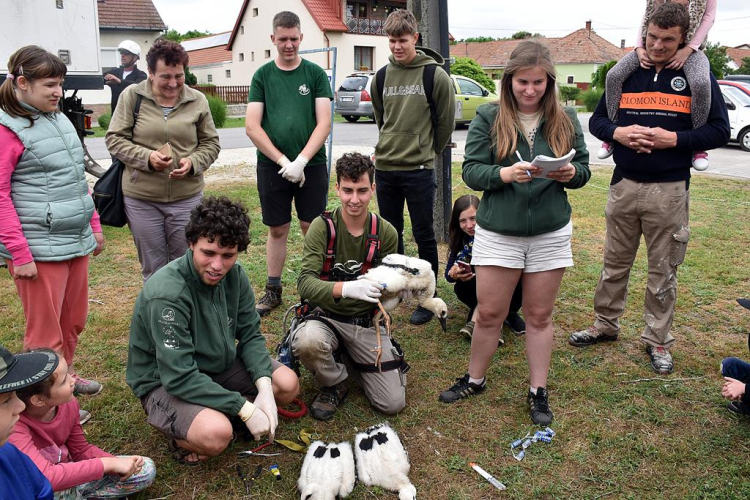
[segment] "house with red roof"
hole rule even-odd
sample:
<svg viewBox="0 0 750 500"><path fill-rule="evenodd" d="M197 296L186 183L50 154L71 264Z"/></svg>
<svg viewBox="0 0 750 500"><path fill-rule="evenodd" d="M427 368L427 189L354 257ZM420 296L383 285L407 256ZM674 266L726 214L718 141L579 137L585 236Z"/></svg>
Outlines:
<svg viewBox="0 0 750 500"><path fill-rule="evenodd" d="M617 61L633 48L618 47L598 35L591 27L591 22L587 21L585 27L560 38L541 38L537 39L548 46L557 72L557 82L562 85L574 85L585 90L590 84L592 74L602 65L612 60ZM451 57L468 57L476 61L493 80L500 80L505 66L513 50L523 40L502 40L498 41L475 43L459 42L451 47Z"/></svg>
<svg viewBox="0 0 750 500"><path fill-rule="evenodd" d="M729 63L729 67L733 70L737 70L742 66L744 58L750 58L750 47L747 43L733 48L727 47L726 50L727 55L730 59Z"/></svg>
<svg viewBox="0 0 750 500"><path fill-rule="evenodd" d="M186 40L180 43L188 53L190 71L195 75L199 85L212 84L219 86L247 85L243 78L233 69L232 52L227 49L227 44L231 34L231 30L218 34Z"/></svg>
<svg viewBox="0 0 750 500"><path fill-rule="evenodd" d="M373 71L387 64L389 55L388 40L383 28L387 15L395 9L406 8L406 0L288 0L281 2L262 0L244 0L226 47L231 52L233 85L249 85L253 74L260 66L274 59L277 55L276 50L270 39L272 31L272 20L275 14L282 10L294 11L300 18L303 37L301 50L336 48L336 82L341 82L345 76L355 71ZM330 51L303 55L305 58L320 65L331 76L335 59Z"/></svg>
<svg viewBox="0 0 750 500"><path fill-rule="evenodd" d="M132 40L139 44L142 52L140 65L141 69L145 69L145 56L153 43L157 39L166 31L167 27L156 8L151 0L97 0L102 66L106 69L119 66L120 58L116 48L122 41L127 39Z"/></svg>

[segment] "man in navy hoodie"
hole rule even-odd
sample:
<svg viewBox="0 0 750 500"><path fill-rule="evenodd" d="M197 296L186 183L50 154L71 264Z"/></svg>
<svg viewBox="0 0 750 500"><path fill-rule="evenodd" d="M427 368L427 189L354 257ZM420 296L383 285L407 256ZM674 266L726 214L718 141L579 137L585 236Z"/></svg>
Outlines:
<svg viewBox="0 0 750 500"><path fill-rule="evenodd" d="M645 327L641 336L654 369L658 374L670 374L674 368L670 349L675 340L670 333L676 300L677 286L676 271L684 258L689 238L689 185L692 151L719 148L728 143L730 131L726 107L717 82L711 74L711 102L692 103L692 95L684 71L668 69L666 64L683 44L689 24L689 16L684 6L672 2L662 5L649 22L646 39L646 50L654 66L648 69L639 68L624 82L616 122L609 120L604 95L590 119L589 128L594 136L614 144L615 169L612 177L606 210L606 232L603 267L594 298L595 321L588 329L571 334L568 343L579 348L606 341L617 340L620 329L619 318L624 311L630 270L639 246L641 235L645 238L648 257L648 280L644 304ZM693 130L690 108L695 105L708 106L707 124Z"/></svg>

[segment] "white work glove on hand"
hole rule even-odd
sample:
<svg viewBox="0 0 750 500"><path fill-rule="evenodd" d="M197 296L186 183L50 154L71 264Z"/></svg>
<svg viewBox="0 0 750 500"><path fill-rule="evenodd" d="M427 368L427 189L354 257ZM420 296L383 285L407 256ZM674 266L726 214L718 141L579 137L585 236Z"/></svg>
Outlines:
<svg viewBox="0 0 750 500"><path fill-rule="evenodd" d="M243 421L250 432L255 439L259 439L263 436L270 433L270 425L269 420L264 411L260 410L257 406L246 400L238 415ZM252 414L248 419L247 414Z"/></svg>
<svg viewBox="0 0 750 500"><path fill-rule="evenodd" d="M255 399L254 402L257 408L263 411L268 419L270 425L269 432L269 441L273 442L278 422L278 417L277 408L273 392L271 377L262 377L255 381L255 384L258 390L258 394Z"/></svg>
<svg viewBox="0 0 750 500"><path fill-rule="evenodd" d="M372 303L377 303L379 296L380 298L383 287L379 284L365 279L357 279L359 280L345 282L343 283L342 292L342 297L366 301Z"/></svg>
<svg viewBox="0 0 750 500"><path fill-rule="evenodd" d="M304 170L309 161L307 158L300 154L295 160L285 165L283 165L279 172L282 177L287 180L294 183L299 183L301 188L303 186L305 181Z"/></svg>

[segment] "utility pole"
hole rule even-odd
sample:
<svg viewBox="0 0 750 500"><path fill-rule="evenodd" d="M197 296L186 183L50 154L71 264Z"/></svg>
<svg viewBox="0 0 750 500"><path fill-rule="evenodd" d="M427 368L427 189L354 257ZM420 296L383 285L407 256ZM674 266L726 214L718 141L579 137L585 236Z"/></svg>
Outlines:
<svg viewBox="0 0 750 500"><path fill-rule="evenodd" d="M407 0L407 9L413 13L418 22L420 37L420 45L427 47L441 54L445 60L443 69L450 74L450 57L448 33L448 13L447 0ZM433 210L435 234L439 242L446 242L448 237L448 225L450 217L452 200L451 165L452 159L451 142L435 160L434 167L437 183L437 191Z"/></svg>

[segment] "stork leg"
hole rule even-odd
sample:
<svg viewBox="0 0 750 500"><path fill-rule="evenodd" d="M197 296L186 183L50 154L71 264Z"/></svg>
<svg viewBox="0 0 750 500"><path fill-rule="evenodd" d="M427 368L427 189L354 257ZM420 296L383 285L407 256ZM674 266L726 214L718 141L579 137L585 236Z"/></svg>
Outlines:
<svg viewBox="0 0 750 500"><path fill-rule="evenodd" d="M382 352L382 342L380 334L380 322L384 320L387 335L390 337L390 332L391 320L390 316L385 309L380 301L377 302L379 310L373 318L373 323L375 327L377 342L377 348L370 351L376 353L376 357L374 365L378 367L378 371L382 372L381 362Z"/></svg>

